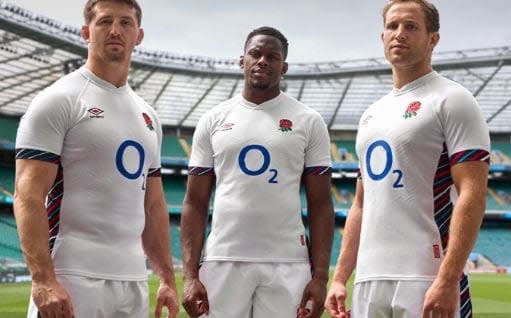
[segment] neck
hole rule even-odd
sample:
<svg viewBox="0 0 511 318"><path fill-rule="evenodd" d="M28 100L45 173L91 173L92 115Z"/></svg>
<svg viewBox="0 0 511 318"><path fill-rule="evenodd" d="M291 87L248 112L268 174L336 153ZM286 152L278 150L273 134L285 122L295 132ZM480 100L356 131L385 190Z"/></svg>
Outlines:
<svg viewBox="0 0 511 318"><path fill-rule="evenodd" d="M85 65L90 71L100 78L108 82L117 87L125 86L127 82L130 60L117 63L106 63L98 59L88 58L88 59Z"/></svg>
<svg viewBox="0 0 511 318"><path fill-rule="evenodd" d="M250 102L258 105L263 103L276 97L280 94L280 88L277 86L275 89L271 88L263 90L259 90L245 87L242 93L243 97Z"/></svg>
<svg viewBox="0 0 511 318"><path fill-rule="evenodd" d="M394 87L399 89L407 84L412 82L417 79L433 71L431 64L427 64L422 67L417 67L417 65L410 67L401 68L396 66L392 67L393 72L392 74Z"/></svg>

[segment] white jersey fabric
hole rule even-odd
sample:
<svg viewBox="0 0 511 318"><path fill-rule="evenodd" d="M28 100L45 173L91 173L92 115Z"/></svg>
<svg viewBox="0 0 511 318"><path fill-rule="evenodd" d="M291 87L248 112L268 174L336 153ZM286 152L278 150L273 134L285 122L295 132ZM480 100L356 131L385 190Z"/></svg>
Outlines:
<svg viewBox="0 0 511 318"><path fill-rule="evenodd" d="M433 280L437 273L443 257L448 238L448 229L453 206L451 198L455 190L451 178L450 167L461 162L472 160L488 161L490 146L489 132L476 101L470 93L458 84L441 76L434 71L400 88L393 91L369 107L364 113L360 120L356 144L364 190L362 225L357 263L356 281L379 280Z"/></svg>
<svg viewBox="0 0 511 318"><path fill-rule="evenodd" d="M281 92L277 97L258 105L250 102L240 96L231 99L210 110L199 120L193 139L190 167L213 168L216 176L216 190L213 211L212 228L206 244L203 257L203 261L216 261L221 260L263 262L295 262L308 261L304 227L301 218L300 181L305 167L331 167L329 135L325 124L319 113Z"/></svg>
<svg viewBox="0 0 511 318"><path fill-rule="evenodd" d="M78 70L62 78L39 94L34 100L21 120L16 142L18 159L34 159L45 160L53 155L59 159L55 161L60 164L58 177L47 201L50 229L50 244L56 273L114 280L146 280L147 275L141 237L145 222L144 203L146 177L154 170L159 171L160 165L161 126L153 109L132 91L128 85L118 88L99 78L83 66Z"/></svg>

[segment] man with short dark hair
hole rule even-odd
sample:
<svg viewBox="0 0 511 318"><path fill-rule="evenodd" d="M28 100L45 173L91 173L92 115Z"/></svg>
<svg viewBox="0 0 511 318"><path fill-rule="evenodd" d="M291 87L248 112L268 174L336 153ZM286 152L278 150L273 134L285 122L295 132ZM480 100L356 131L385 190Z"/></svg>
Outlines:
<svg viewBox="0 0 511 318"><path fill-rule="evenodd" d="M467 278L463 271L467 259L476 239L485 209L490 143L488 129L475 99L465 88L433 71L431 63L432 52L439 40L439 18L437 9L426 0L392 0L383 8L384 30L381 36L386 57L392 66L394 89L367 109L360 120L356 144L357 153L360 161L360 178L357 182L355 198L346 222L341 252L325 306L331 316L337 318L350 317L345 304L347 295L346 284L356 265L356 275L353 293L353 317L424 318L436 318L471 317L472 311Z"/></svg>
<svg viewBox="0 0 511 318"><path fill-rule="evenodd" d="M132 50L143 40L143 31L140 27L141 11L136 1L89 0L84 11L86 23L80 31L88 46L88 56L86 64L78 70L62 78L39 94L33 101L21 121L16 140L16 183L14 209L23 252L32 276L32 294L28 317L59 318L147 317L149 306L145 252L160 280L155 315L159 318L163 307L168 307L169 317L175 317L179 309L168 238L168 214L161 181L160 147L162 138L162 131L155 111L131 90L127 82Z"/></svg>
<svg viewBox="0 0 511 318"><path fill-rule="evenodd" d="M334 215L330 192L330 178L331 166L329 137L324 121L317 112L280 91L280 82L287 70L287 39L276 29L262 26L248 35L240 61L245 80L242 94L217 106L202 116L194 133L186 193L181 221L181 226L184 273L184 306L191 318L203 315L216 318L320 317L326 293L329 259L333 233ZM307 195L311 242L309 255L305 230L301 218L300 182L303 181ZM211 232L203 249L204 235L207 223L210 195L216 177L216 183ZM309 257L313 267L312 275Z"/></svg>

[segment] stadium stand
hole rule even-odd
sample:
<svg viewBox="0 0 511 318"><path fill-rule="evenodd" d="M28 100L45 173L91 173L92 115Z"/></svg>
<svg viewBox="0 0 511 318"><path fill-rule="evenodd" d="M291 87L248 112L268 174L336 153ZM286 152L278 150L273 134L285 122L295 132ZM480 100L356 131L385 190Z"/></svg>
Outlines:
<svg viewBox="0 0 511 318"><path fill-rule="evenodd" d="M473 251L485 256L493 263L499 266L511 267L511 254L509 249L511 246L511 230L508 228L488 228L482 227L480 233Z"/></svg>
<svg viewBox="0 0 511 318"><path fill-rule="evenodd" d="M12 194L14 190L14 163L13 154L16 131L19 120L36 94L59 78L82 65L87 48L80 36L79 29L26 10L12 3L0 0L0 118L0 194L0 205L10 213L0 215L0 256L22 259L12 211ZM239 93L243 85L237 59L222 59L198 56L185 56L167 52L153 51L138 47L135 53L129 80L132 88L154 106L163 124L165 133L162 144L163 181L171 218L170 237L174 258L178 263L181 258L178 221L185 190L187 159L190 155L191 135L201 115L219 103ZM331 151L334 162L334 172L331 193L336 210L337 224L342 225L354 193L357 162L354 137L360 117L368 105L388 92L392 86L390 67L383 57L371 59L362 59L313 63L291 63L282 87L290 95L314 108L323 116L331 134ZM474 251L501 266L511 266L511 212L511 61L511 46L435 53L433 60L434 68L443 75L460 83L471 91L479 102L492 136L491 180L487 198L487 210L498 216L499 228L483 227ZM335 232L331 265L335 264L342 239L342 228ZM302 208L306 211L306 197L301 191Z"/></svg>
<svg viewBox="0 0 511 318"><path fill-rule="evenodd" d="M17 232L14 218L12 216L4 215L0 215L0 257L7 257L19 260L23 260L21 249L19 244L19 240Z"/></svg>

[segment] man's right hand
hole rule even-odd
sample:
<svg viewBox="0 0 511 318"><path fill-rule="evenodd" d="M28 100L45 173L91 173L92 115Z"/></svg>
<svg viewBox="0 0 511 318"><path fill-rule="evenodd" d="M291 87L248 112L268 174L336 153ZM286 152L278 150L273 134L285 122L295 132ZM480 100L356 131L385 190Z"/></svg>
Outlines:
<svg viewBox="0 0 511 318"><path fill-rule="evenodd" d="M328 292L327 297L325 303L325 309L329 315L333 318L350 318L351 313L346 307L346 300L348 295L347 290L345 285L337 281L333 281L329 291Z"/></svg>
<svg viewBox="0 0 511 318"><path fill-rule="evenodd" d="M207 292L204 286L197 277L192 279L185 279L184 284L183 302L182 303L187 313L193 318L199 317L204 314L209 314L209 305L208 301Z"/></svg>
<svg viewBox="0 0 511 318"><path fill-rule="evenodd" d="M34 302L38 309L41 318L74 318L74 312L70 296L63 286L55 279L48 282L37 282L33 281L32 286L32 297Z"/></svg>

